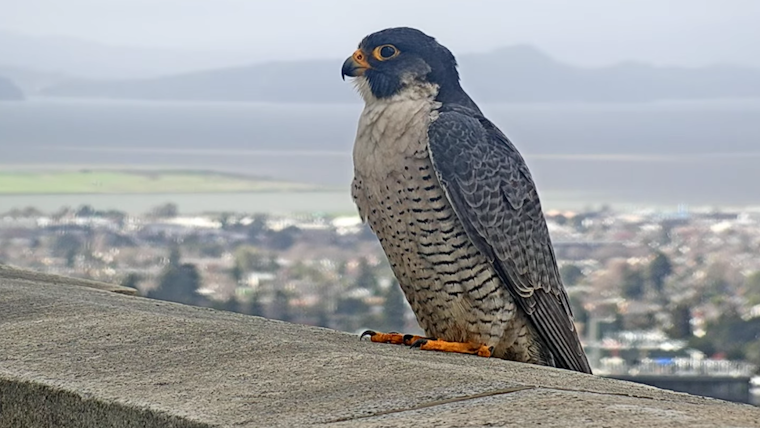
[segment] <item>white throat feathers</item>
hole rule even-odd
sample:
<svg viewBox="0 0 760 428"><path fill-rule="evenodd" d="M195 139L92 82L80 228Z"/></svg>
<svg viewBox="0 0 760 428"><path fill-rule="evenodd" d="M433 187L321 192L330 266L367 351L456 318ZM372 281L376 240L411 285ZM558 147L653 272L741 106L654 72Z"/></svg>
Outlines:
<svg viewBox="0 0 760 428"><path fill-rule="evenodd" d="M406 84L400 92L387 98L377 98L372 93L366 78L360 77L355 80L355 85L365 101L365 106L359 121L354 148L354 165L356 173L369 177L384 178L402 166L401 158L427 156L427 130L430 122L436 119L441 103L434 101L438 91L438 85L419 81Z"/></svg>

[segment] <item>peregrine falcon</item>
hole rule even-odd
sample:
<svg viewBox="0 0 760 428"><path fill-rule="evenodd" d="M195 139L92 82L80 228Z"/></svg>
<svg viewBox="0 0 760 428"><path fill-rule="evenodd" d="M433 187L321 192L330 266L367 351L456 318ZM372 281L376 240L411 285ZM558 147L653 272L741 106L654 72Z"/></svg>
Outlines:
<svg viewBox="0 0 760 428"><path fill-rule="evenodd" d="M427 337L366 331L373 342L404 344L429 350L465 353L592 373L576 331L568 298L562 283L539 198L528 167L513 143L487 118L460 85L456 61L452 53L433 38L414 28L390 28L366 36L342 67L342 77L351 76L365 104L359 120L353 152L354 172L352 195L361 216L377 236L402 289Z"/></svg>

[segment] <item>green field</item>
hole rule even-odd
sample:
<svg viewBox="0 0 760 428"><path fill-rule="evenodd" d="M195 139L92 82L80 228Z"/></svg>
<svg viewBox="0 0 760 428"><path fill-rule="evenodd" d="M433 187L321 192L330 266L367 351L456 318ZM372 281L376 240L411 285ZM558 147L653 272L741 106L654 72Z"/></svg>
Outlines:
<svg viewBox="0 0 760 428"><path fill-rule="evenodd" d="M202 171L119 171L97 170L80 170L78 171L0 171L0 195L69 194L131 194L245 192L309 191L323 189L318 185L273 181L241 175Z"/></svg>

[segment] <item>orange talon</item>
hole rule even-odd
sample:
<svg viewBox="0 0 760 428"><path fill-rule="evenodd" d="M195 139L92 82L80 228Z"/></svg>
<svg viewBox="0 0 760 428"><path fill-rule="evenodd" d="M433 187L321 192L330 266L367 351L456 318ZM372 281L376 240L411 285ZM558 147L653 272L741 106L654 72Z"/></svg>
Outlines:
<svg viewBox="0 0 760 428"><path fill-rule="evenodd" d="M402 344L410 346L418 340L423 339L425 337L410 334L390 333L383 333L367 330L360 335L360 339L365 336L369 336L372 342L381 343L387 343L400 345Z"/></svg>
<svg viewBox="0 0 760 428"><path fill-rule="evenodd" d="M369 336L372 342L381 343L400 344L404 344L404 337L407 336L399 333L394 332L390 333L381 333L370 330L365 330L360 336L360 341L364 336Z"/></svg>
<svg viewBox="0 0 760 428"><path fill-rule="evenodd" d="M376 333L370 335L370 339L372 342L381 343L399 344L403 344L403 339L404 335L397 333Z"/></svg>
<svg viewBox="0 0 760 428"><path fill-rule="evenodd" d="M450 342L439 340L433 340L421 339L412 344L412 347L418 347L423 350L428 350L444 352L450 352L476 355L487 358L491 357L493 351L493 347L489 347L484 344Z"/></svg>

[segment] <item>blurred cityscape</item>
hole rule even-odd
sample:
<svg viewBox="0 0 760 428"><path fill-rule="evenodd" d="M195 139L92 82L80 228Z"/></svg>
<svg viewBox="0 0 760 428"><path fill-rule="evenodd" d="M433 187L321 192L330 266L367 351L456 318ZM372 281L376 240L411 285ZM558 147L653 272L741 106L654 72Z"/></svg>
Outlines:
<svg viewBox="0 0 760 428"><path fill-rule="evenodd" d="M237 214L184 215L170 202L138 217L115 211L101 212L87 206L45 214L34 208L16 209L0 215L0 263L47 272L118 283L138 289L142 296L359 333L365 328L421 333L417 323L397 284L376 238L357 216ZM760 366L760 258L760 212L691 212L684 206L671 212L645 211L616 212L608 208L584 212L547 212L547 220L584 345L597 374L623 378L696 376L744 380L737 394L749 396L750 380ZM744 401L730 394L721 398Z"/></svg>

